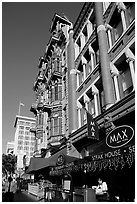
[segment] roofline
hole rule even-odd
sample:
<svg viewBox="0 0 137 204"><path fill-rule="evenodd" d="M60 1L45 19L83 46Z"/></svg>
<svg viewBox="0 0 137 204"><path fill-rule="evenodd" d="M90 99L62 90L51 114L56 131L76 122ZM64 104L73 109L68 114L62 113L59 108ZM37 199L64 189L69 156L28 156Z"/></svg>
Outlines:
<svg viewBox="0 0 137 204"><path fill-rule="evenodd" d="M14 123L14 127L16 127L17 121L19 119L23 119L26 120L24 119L28 120L32 120L36 122L36 118L33 118L25 116L16 115L15 122Z"/></svg>

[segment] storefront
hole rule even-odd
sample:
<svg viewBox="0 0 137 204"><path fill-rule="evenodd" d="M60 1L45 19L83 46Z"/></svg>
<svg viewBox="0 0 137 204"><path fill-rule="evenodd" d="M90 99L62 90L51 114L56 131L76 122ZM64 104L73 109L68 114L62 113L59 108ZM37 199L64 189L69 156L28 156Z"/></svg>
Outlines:
<svg viewBox="0 0 137 204"><path fill-rule="evenodd" d="M92 186L97 185L97 178L100 177L106 182L108 186L108 190L112 201L114 200L115 196L119 198L121 202L122 201L133 201L135 197L135 140L134 127L130 125L121 125L116 128L108 134L106 138L99 142L98 142L91 147L92 153L90 156L69 163L65 165L56 166L51 168L50 175L53 176L60 176L67 173L70 173L72 177L74 188L78 186L82 188L84 183L84 188L85 187L91 188ZM84 178L84 182L83 181Z"/></svg>

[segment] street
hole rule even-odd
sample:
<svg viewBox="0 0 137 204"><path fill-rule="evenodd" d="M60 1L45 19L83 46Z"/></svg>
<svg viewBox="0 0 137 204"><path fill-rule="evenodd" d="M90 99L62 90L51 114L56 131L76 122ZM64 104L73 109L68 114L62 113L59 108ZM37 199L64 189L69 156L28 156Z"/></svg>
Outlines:
<svg viewBox="0 0 137 204"><path fill-rule="evenodd" d="M21 191L23 192L15 193L13 202L47 202L45 201L43 200L45 199L39 199L41 200L37 199L38 198L34 195L28 194L28 192L26 191ZM64 201L60 198L55 198L51 201L54 202L62 202Z"/></svg>
<svg viewBox="0 0 137 204"><path fill-rule="evenodd" d="M13 202L42 202L45 200L41 200L39 201L36 196L30 194L29 195L27 191L21 191L23 192L15 193L15 194Z"/></svg>

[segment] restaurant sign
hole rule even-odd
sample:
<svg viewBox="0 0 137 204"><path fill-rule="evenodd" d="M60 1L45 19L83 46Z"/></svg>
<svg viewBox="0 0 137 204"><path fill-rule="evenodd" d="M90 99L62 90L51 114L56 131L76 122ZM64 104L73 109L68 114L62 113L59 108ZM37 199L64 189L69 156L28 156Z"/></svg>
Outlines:
<svg viewBox="0 0 137 204"><path fill-rule="evenodd" d="M64 156L65 155L60 154L57 159L57 160L56 164L60 166L64 164L65 161Z"/></svg>
<svg viewBox="0 0 137 204"><path fill-rule="evenodd" d="M130 142L134 135L134 130L131 126L125 125L121 125L123 126L120 126L111 131L106 138L106 143L109 147L114 148L118 148L123 146Z"/></svg>

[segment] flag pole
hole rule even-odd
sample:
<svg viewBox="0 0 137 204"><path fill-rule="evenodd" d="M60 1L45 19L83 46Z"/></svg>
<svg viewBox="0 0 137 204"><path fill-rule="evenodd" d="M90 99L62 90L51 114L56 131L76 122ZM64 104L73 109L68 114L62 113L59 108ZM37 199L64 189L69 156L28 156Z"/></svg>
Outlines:
<svg viewBox="0 0 137 204"><path fill-rule="evenodd" d="M20 101L19 104L18 115L20 115Z"/></svg>

